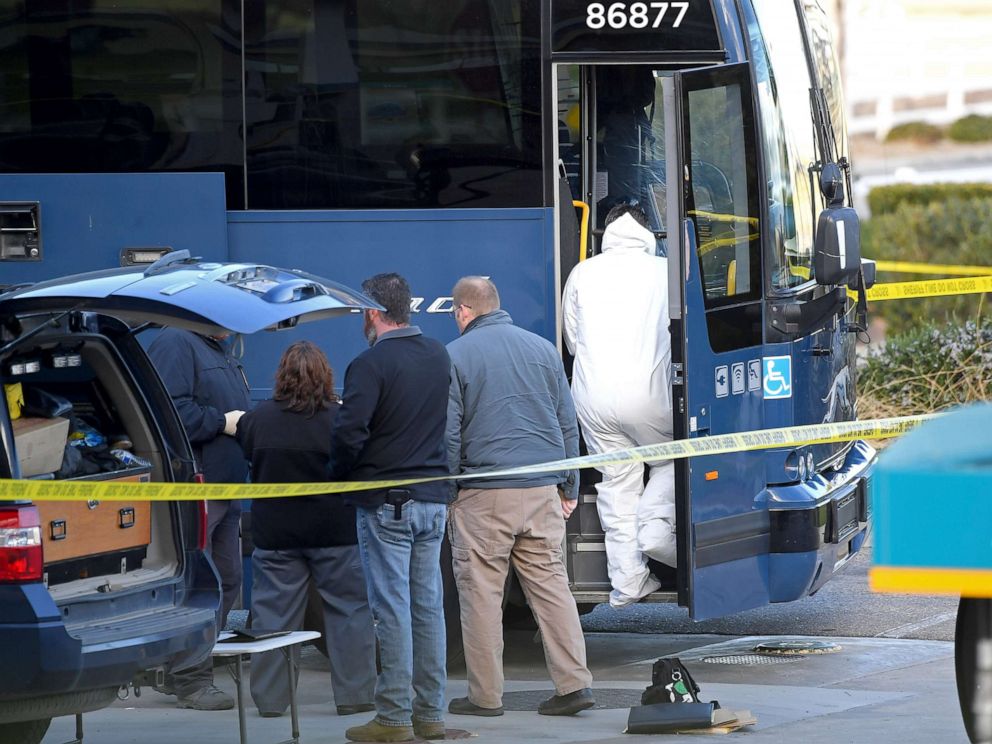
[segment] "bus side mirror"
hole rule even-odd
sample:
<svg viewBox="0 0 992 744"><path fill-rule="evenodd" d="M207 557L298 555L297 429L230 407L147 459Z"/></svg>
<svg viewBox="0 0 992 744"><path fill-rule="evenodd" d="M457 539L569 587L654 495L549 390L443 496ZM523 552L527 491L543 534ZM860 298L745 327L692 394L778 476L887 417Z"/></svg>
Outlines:
<svg viewBox="0 0 992 744"><path fill-rule="evenodd" d="M827 207L821 212L818 220L814 251L814 276L819 285L845 285L854 283L861 267L860 240L860 222L856 211L849 207Z"/></svg>
<svg viewBox="0 0 992 744"><path fill-rule="evenodd" d="M852 207L843 207L844 183L840 168L835 163L828 163L822 170L820 178L820 189L828 206L823 209L818 219L814 251L814 276L819 285L843 285L855 283L861 268L860 239L860 222L856 211Z"/></svg>

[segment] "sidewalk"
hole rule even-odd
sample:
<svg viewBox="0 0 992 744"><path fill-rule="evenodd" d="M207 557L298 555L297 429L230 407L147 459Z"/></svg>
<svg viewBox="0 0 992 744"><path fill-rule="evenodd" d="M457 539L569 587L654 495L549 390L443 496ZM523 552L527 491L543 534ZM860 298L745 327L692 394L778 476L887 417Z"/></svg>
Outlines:
<svg viewBox="0 0 992 744"><path fill-rule="evenodd" d="M759 719L757 725L731 736L746 736L749 741L824 743L855 742L914 744L968 744L958 710L953 667L953 645L947 642L857 638L815 639L839 644L839 652L783 659L751 658L750 650L757 642L781 638L681 635L588 634L589 659L596 681L597 708L571 718L547 718L534 713L539 701L551 694L540 647L532 632L515 631L507 634L505 716L498 718L448 717L448 728L473 732L481 744L505 744L523 742L601 742L609 744L675 739L661 736L641 737L622 734L630 706L638 703L641 690L649 683L652 662L659 656L677 654L688 664L706 699L718 699L725 708L748 709ZM238 740L237 711L203 712L175 709L171 699L146 689L141 696L85 716L85 741L103 744L157 744L161 743L232 744ZM305 649L300 682L301 740L304 744L340 744L346 728L366 722L369 714L340 718L333 713L326 660L313 649ZM289 718L261 719L252 707L247 717L250 742L270 744L289 738ZM55 719L43 744L59 744L73 738L73 718ZM463 674L449 680L448 698L467 694ZM219 686L233 693L233 681L219 668L215 677Z"/></svg>

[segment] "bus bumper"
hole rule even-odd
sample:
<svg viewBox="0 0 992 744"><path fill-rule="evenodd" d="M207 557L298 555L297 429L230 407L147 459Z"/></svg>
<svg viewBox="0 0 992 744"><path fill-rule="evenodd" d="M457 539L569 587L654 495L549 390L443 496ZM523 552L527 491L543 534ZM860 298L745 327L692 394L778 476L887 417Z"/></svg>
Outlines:
<svg viewBox="0 0 992 744"><path fill-rule="evenodd" d="M770 487L763 495L770 521L769 582L770 602L789 602L814 593L851 559L863 546L871 525L871 480L876 461L876 451L864 441L856 441L839 467L798 484Z"/></svg>

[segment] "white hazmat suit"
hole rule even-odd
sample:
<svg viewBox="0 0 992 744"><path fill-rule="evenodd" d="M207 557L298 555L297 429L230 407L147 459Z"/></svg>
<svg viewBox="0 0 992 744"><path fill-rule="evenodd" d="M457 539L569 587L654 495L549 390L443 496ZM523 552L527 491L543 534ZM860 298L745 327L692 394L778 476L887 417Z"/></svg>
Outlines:
<svg viewBox="0 0 992 744"><path fill-rule="evenodd" d="M655 235L626 213L605 228L601 254L578 264L567 279L562 306L566 346L575 357L572 387L577 414L589 452L594 454L672 440L672 413L670 379L671 345L669 326L667 258L655 256ZM609 575L613 589L610 600L615 607L628 604L659 588L659 583L649 574L644 555L674 567L676 562L674 463L651 463L648 484L644 486L644 466L638 463L600 467L604 479L597 487L598 512L605 534Z"/></svg>

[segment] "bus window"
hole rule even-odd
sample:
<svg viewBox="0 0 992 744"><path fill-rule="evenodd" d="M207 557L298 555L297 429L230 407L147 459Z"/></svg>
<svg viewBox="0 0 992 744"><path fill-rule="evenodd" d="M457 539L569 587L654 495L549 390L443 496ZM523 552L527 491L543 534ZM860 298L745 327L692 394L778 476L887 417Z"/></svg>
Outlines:
<svg viewBox="0 0 992 744"><path fill-rule="evenodd" d="M760 275L761 263L756 190L757 175L753 165L753 148L748 131L753 124L745 113L745 90L737 83L688 91L689 146L691 155L689 213L696 227L698 257L705 289L705 304L708 310L760 299L761 293Z"/></svg>
<svg viewBox="0 0 992 744"><path fill-rule="evenodd" d="M27 2L2 4L0 18L0 172L55 173L189 171L224 171L227 181L228 207L243 206L240 57L238 13L228 14L229 0L191 3L181 0L139 1L125 4L108 0L90 0L84 4Z"/></svg>
<svg viewBox="0 0 992 744"><path fill-rule="evenodd" d="M346 208L517 207L542 205L539 7L536 0L452 0L430 3L408 0L385 3L351 0L335 3L295 0L276 3L245 0L248 205L252 208Z"/></svg>
<svg viewBox="0 0 992 744"><path fill-rule="evenodd" d="M579 65L563 65L558 68L557 87L557 117L559 158L564 166L572 196L576 199L582 198L580 161L582 144L581 139L581 71Z"/></svg>
<svg viewBox="0 0 992 744"><path fill-rule="evenodd" d="M598 146L596 184L596 228L603 229L606 215L612 207L621 202L637 201L649 218L651 229L664 232L666 198L664 148L665 144L663 98L660 76L666 73L637 65L604 65L596 68L596 118Z"/></svg>
<svg viewBox="0 0 992 744"><path fill-rule="evenodd" d="M765 160L768 184L769 222L765 229L771 246L769 267L772 290L782 290L803 284L813 278L813 247L815 196L810 184L809 167L817 160L810 104L811 81L805 59L802 30L793 4L772 0L753 0L759 28L750 22L749 29L765 144ZM788 127L783 126L783 121L791 122Z"/></svg>
<svg viewBox="0 0 992 744"><path fill-rule="evenodd" d="M665 117L662 79L674 73L653 68L649 65L563 65L556 67L558 135L558 152L573 198L579 198L590 207L590 249L596 254L605 226L605 219L611 208L621 203L636 203L643 209L658 240L656 249L659 255L667 255L667 197L665 163Z"/></svg>

